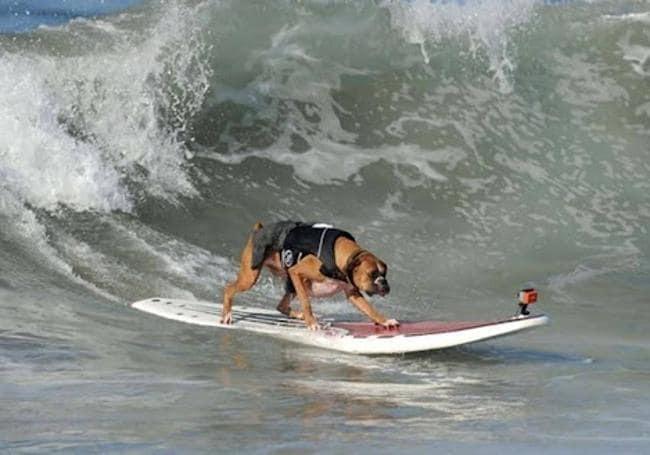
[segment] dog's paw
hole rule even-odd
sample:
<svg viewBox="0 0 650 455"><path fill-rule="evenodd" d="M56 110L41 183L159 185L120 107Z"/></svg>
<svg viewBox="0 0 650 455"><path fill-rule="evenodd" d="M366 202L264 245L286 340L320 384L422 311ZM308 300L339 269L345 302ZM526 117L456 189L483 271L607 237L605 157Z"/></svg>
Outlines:
<svg viewBox="0 0 650 455"><path fill-rule="evenodd" d="M384 321L381 325L386 328L390 329L394 328L396 328L401 324L395 319L386 319L388 320Z"/></svg>
<svg viewBox="0 0 650 455"><path fill-rule="evenodd" d="M300 311L290 310L290 312L289 317L293 319L304 320L304 316L302 312Z"/></svg>
<svg viewBox="0 0 650 455"><path fill-rule="evenodd" d="M229 313L222 314L222 316L220 322L222 324L232 324L232 312L227 312Z"/></svg>
<svg viewBox="0 0 650 455"><path fill-rule="evenodd" d="M310 320L312 321L306 321L307 326L309 330L313 331L317 331L321 329L320 325L318 323L315 319Z"/></svg>

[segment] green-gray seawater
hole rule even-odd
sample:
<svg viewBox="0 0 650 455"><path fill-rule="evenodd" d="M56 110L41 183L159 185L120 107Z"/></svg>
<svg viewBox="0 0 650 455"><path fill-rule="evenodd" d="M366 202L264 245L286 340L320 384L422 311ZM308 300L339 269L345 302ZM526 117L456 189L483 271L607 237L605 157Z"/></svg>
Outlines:
<svg viewBox="0 0 650 455"><path fill-rule="evenodd" d="M0 35L0 450L12 452L250 452L273 453L395 451L458 453L642 453L650 450L650 5L647 1L541 2L532 0L400 1L172 1L146 1L119 13ZM515 313L515 291L533 285L541 292L535 310L551 315L552 325L507 338L428 354L378 357L353 356L307 348L261 336L178 324L130 310L126 303L153 296L219 300L223 284L235 276L241 248L253 223L286 219L322 220L347 230L388 263L391 294L373 304L397 319L492 319ZM265 274L253 290L237 297L236 303L274 308L284 285ZM337 299L314 302L316 314L361 319L350 303Z"/></svg>

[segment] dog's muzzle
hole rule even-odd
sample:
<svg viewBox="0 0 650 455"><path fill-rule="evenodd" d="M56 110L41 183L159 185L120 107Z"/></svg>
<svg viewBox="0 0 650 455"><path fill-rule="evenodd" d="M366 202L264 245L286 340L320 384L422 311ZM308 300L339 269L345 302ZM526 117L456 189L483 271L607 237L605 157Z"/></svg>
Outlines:
<svg viewBox="0 0 650 455"><path fill-rule="evenodd" d="M377 278L376 278L373 283L374 284L377 291L376 293L381 295L382 297L390 292L390 287L385 277L381 276Z"/></svg>

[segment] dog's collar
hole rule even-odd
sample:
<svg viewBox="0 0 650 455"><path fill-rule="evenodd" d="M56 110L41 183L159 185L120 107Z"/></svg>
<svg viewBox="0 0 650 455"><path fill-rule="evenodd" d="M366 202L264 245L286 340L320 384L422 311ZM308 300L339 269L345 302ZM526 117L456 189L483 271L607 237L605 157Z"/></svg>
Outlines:
<svg viewBox="0 0 650 455"><path fill-rule="evenodd" d="M354 271L350 268L355 261L365 254L372 254L368 251L360 248L354 253L350 256L346 262L343 272L347 279L347 280L352 286L357 287L353 280L352 271Z"/></svg>

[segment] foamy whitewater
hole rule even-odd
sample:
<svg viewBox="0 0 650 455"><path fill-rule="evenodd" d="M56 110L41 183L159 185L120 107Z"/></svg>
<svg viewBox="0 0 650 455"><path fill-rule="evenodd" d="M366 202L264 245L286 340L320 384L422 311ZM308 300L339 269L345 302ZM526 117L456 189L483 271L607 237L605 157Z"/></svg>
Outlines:
<svg viewBox="0 0 650 455"><path fill-rule="evenodd" d="M0 452L321 452L394 451L474 453L644 453L650 445L650 3L636 0L573 2L519 0L302 2L276 1L45 1L0 2ZM517 336L439 352L398 357L357 357L322 351L250 334L219 331L162 320L127 308L126 303L153 296L219 300L224 283L236 275L240 250L253 223L289 218L325 221L348 230L389 264L390 295L373 303L396 319L495 319L515 313L514 292L527 285L539 288L541 300L535 309L551 316L552 325ZM237 303L274 308L284 286L264 274L255 289L238 297ZM344 299L315 302L316 314L362 319Z"/></svg>

